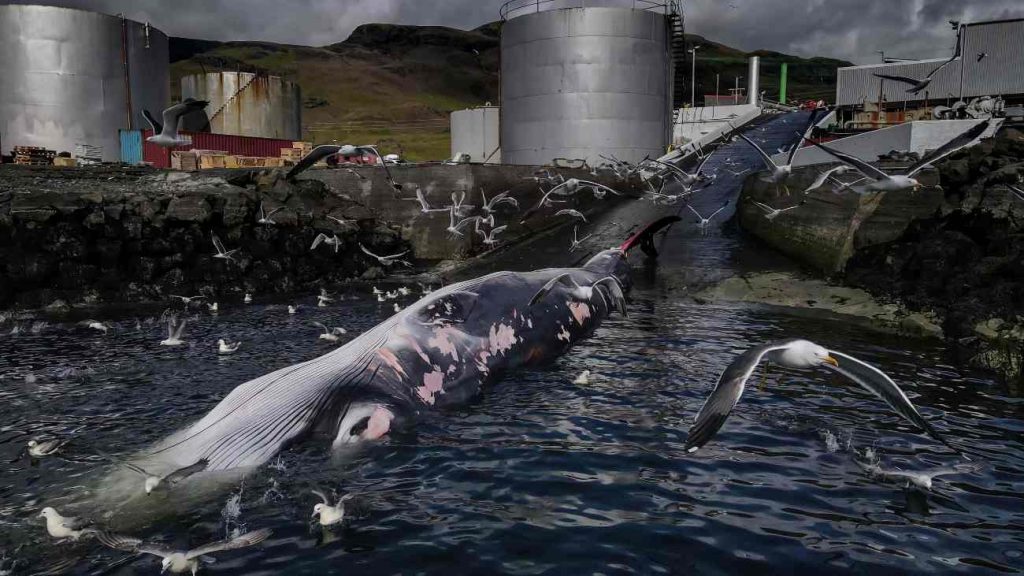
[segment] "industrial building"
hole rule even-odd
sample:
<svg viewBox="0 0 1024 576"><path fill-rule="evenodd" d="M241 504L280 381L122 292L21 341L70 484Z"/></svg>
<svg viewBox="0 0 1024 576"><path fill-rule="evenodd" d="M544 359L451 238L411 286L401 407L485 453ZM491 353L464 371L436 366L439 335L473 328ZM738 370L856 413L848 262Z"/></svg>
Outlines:
<svg viewBox="0 0 1024 576"><path fill-rule="evenodd" d="M218 134L292 140L299 140L301 136L301 120L302 100L299 86L280 77L233 71L221 71L187 76L181 79L181 97L209 101L205 120L211 132Z"/></svg>
<svg viewBox="0 0 1024 576"><path fill-rule="evenodd" d="M949 54L938 58L915 61L903 61L847 67L838 69L837 94L837 122L843 130L865 130L915 120L974 117L996 108L1024 103L1024 18L961 24L950 30ZM957 44L960 55L935 73L929 85L917 94L909 93L907 83L878 78L875 74L922 79L957 53Z"/></svg>
<svg viewBox="0 0 1024 576"><path fill-rule="evenodd" d="M117 161L120 156L119 129L139 128L143 109L162 110L169 102L169 64L167 35L149 24L82 10L36 5L2 5L0 9L0 73L4 74L0 87L0 151L7 154L15 146L38 147L60 152L73 152L80 147L89 149L104 161Z"/></svg>

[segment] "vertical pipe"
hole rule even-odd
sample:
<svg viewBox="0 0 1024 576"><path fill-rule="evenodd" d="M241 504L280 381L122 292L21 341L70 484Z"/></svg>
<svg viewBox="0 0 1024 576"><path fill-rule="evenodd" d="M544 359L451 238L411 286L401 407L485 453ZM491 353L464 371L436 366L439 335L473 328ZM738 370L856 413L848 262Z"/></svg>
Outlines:
<svg viewBox="0 0 1024 576"><path fill-rule="evenodd" d="M787 86L788 64L787 62L781 62L780 76L779 99L780 104L786 104L787 100Z"/></svg>
<svg viewBox="0 0 1024 576"><path fill-rule="evenodd" d="M121 23L121 53L123 69L126 108L127 130L133 129L133 110L129 71L129 64L127 40L127 21L123 14L120 15Z"/></svg>
<svg viewBox="0 0 1024 576"><path fill-rule="evenodd" d="M754 56L749 59L748 74L748 104L758 105L759 83L760 59L758 56Z"/></svg>
<svg viewBox="0 0 1024 576"><path fill-rule="evenodd" d="M961 67L959 93L959 100L963 100L964 83L966 64L967 64L966 51L967 47L966 26L961 24L958 33L957 46L956 50L960 52L960 65Z"/></svg>

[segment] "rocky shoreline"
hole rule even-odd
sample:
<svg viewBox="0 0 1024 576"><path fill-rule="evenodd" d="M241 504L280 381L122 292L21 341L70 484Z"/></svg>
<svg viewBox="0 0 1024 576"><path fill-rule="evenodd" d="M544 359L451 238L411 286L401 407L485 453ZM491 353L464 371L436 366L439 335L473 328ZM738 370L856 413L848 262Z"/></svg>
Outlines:
<svg viewBox="0 0 1024 576"><path fill-rule="evenodd" d="M376 279L386 272L359 250L359 242L382 255L411 249L402 238L397 225L380 219L378 215L347 195L334 193L318 181L285 182L278 172L244 172L232 175L168 172L145 169L105 168L60 170L5 166L0 173L0 279L0 309L46 308L56 312L76 306L165 300L169 294L203 294L213 298L315 290L320 287L358 279ZM213 233L230 249L239 248L233 263L214 258ZM310 250L313 240L320 232L340 238L339 249L326 245ZM274 225L257 224L261 202L267 208L285 207L273 217Z"/></svg>
<svg viewBox="0 0 1024 576"><path fill-rule="evenodd" d="M862 289L885 303L935 319L955 353L969 364L999 373L1019 393L1024 385L1024 199L1017 198L1007 185L1017 185L1024 176L1024 133L1014 128L1004 128L993 138L939 163L928 187L915 195L908 192L863 196L848 192L837 195L829 191L811 193L806 205L768 223L753 202L785 204L786 198L778 198L775 189L752 176L745 184L738 213L741 226L750 233L841 284ZM792 187L800 190L804 179L809 182L821 167L800 170Z"/></svg>

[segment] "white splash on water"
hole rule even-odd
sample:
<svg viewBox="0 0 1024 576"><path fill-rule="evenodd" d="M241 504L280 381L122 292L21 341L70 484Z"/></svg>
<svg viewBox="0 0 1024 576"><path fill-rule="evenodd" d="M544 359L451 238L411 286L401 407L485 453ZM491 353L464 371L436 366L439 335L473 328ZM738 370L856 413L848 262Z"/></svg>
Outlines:
<svg viewBox="0 0 1024 576"><path fill-rule="evenodd" d="M276 460L267 466L270 469L282 472L286 471L288 469L283 460L281 456L279 455Z"/></svg>
<svg viewBox="0 0 1024 576"><path fill-rule="evenodd" d="M280 491L278 481L272 478L271 480L271 484L264 493L261 499L261 504L266 504L269 502L276 502L284 499L284 494Z"/></svg>
<svg viewBox="0 0 1024 576"><path fill-rule="evenodd" d="M826 429L822 434L825 444L826 448L829 453L834 453L838 451L840 447L839 443L835 435L831 431Z"/></svg>
<svg viewBox="0 0 1024 576"><path fill-rule="evenodd" d="M244 489L244 480L236 493L232 493L229 497L221 511L221 516L224 523L225 534L227 539L232 539L244 533L245 526L240 520L242 509L242 497Z"/></svg>

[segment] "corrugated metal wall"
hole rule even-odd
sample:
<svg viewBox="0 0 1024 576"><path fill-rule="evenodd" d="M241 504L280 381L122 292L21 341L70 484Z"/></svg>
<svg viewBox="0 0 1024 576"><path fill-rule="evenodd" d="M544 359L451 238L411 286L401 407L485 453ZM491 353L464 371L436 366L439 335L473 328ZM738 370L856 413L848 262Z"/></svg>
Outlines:
<svg viewBox="0 0 1024 576"><path fill-rule="evenodd" d="M963 27L963 56L947 65L935 75L927 90L915 95L906 93L907 84L876 78L873 73L920 78L924 77L948 58L942 58L903 63L868 65L839 68L837 82L837 105L851 106L878 101L880 85L885 102L922 102L926 97L932 102L944 104L947 99L952 101L986 95L995 96L999 95L1024 94L1024 20L1005 21L970 24ZM961 93L961 70L963 74L963 88ZM985 57L978 61L978 55L983 53Z"/></svg>
<svg viewBox="0 0 1024 576"><path fill-rule="evenodd" d="M179 134L189 136L192 140L192 145L167 149L148 142L143 143L143 156L145 162L159 168L169 168L171 164L170 160L172 151L185 151L193 149L225 151L232 155L260 157L280 157L281 148L291 148L294 141L207 133L179 132ZM142 134L143 140L152 135L152 131L146 129Z"/></svg>
<svg viewBox="0 0 1024 576"><path fill-rule="evenodd" d="M142 131L138 130L120 130L120 162L133 165L141 164L143 161Z"/></svg>

